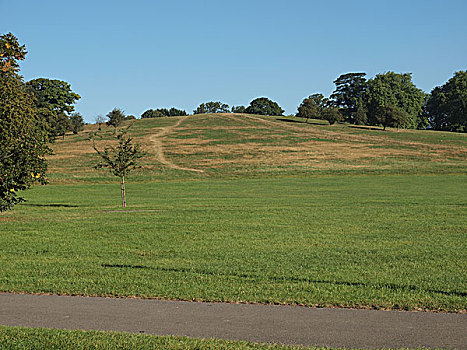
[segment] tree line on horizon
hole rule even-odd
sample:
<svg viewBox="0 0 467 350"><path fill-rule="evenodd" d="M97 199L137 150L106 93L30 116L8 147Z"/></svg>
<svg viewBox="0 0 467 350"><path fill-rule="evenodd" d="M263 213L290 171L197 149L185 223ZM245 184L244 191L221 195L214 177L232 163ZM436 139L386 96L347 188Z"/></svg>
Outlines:
<svg viewBox="0 0 467 350"><path fill-rule="evenodd" d="M304 99L298 107L295 116L307 119L320 119L327 120L331 125L337 122L343 122L360 125L365 125L413 129L429 129L446 131L467 132L467 71L459 71L443 85L435 87L429 95L418 88L412 81L412 73L397 73L390 71L376 75L370 79L366 79L366 73L359 72L342 74L334 81L335 89L331 95L327 97L320 93L313 94ZM249 106L234 106L230 108L228 104L218 101L202 102L192 114L219 113L241 113L262 115L281 116L284 111L277 103L265 97L260 97L251 101ZM168 113L167 109L146 110L140 118L148 118L181 115L187 115L186 111L170 108L175 113Z"/></svg>

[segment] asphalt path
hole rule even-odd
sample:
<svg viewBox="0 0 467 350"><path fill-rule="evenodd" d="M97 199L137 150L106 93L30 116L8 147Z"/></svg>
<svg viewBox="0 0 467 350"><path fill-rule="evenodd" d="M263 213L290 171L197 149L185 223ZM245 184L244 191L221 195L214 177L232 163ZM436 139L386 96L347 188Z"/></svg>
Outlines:
<svg viewBox="0 0 467 350"><path fill-rule="evenodd" d="M216 338L297 345L360 348L394 348L409 347L446 348L467 349L467 314L342 309L334 308L313 308L294 306L286 306L190 302L136 299L16 294L0 293L0 324L10 326L38 327L68 329L123 331L159 335L173 335L208 338Z"/></svg>

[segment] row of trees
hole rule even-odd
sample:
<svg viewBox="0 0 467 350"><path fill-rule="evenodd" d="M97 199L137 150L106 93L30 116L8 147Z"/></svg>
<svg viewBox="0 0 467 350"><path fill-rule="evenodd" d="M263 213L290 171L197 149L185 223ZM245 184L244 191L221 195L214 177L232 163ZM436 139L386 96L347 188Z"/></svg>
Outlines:
<svg viewBox="0 0 467 350"><path fill-rule="evenodd" d="M153 109L150 109L146 110L141 116L142 119L147 118L170 117L175 116L186 116L187 112L184 110L178 109L174 107L173 107L169 109L165 108Z"/></svg>
<svg viewBox="0 0 467 350"><path fill-rule="evenodd" d="M370 79L366 79L366 73L347 73L340 76L334 81L335 89L331 95L327 97L320 93L313 94L304 99L298 108L296 116L306 118L307 123L310 118L327 120L331 124L343 121L354 124L367 125L381 125L385 128L389 126L400 128L412 128L467 132L467 71L456 72L452 78L444 85L434 88L431 93L427 94L413 84L411 72L402 74L389 71L378 75ZM213 101L202 103L194 110L192 114L213 113L242 113L281 116L284 111L277 103L265 97L260 97L251 101L249 106L234 106L230 108L228 104L218 101ZM143 113L142 118L148 118L165 116L186 115L185 111L174 109L149 110Z"/></svg>
<svg viewBox="0 0 467 350"><path fill-rule="evenodd" d="M229 105L218 101L214 102L212 101L200 104L200 105L197 109L193 111L193 114L214 113L244 113L262 115L282 115L284 111L277 103L265 97L261 97L253 100L248 107L242 106L233 106L230 109Z"/></svg>
<svg viewBox="0 0 467 350"><path fill-rule="evenodd" d="M351 73L343 74L334 81L336 88L329 98L325 98L322 94L314 94L305 99L298 108L297 117L309 118L326 119L332 124L341 120L355 124L391 126L399 128L417 128L421 129L430 128L438 130L458 131L463 132L467 131L467 72L459 71L444 85L433 89L430 95L415 87L410 73L400 74L393 72L388 72L376 75L373 79L366 80L366 73Z"/></svg>

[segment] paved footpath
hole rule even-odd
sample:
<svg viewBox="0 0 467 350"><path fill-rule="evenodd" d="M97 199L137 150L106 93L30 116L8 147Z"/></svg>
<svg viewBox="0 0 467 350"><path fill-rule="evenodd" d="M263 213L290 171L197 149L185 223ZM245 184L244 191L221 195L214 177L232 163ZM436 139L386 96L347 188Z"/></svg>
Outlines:
<svg viewBox="0 0 467 350"><path fill-rule="evenodd" d="M174 335L209 338L216 338L314 346L373 348L428 347L467 349L467 314L459 314L341 309L311 308L292 306L276 306L237 304L187 302L135 299L87 297L75 297L44 295L27 295L0 293L0 324L11 326L40 327L69 329L98 330L107 330L145 333L159 335Z"/></svg>

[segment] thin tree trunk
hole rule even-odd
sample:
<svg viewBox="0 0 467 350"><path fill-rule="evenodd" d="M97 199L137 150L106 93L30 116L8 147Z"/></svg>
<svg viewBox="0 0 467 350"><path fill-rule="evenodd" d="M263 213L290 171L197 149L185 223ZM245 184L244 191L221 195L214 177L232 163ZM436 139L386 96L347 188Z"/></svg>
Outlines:
<svg viewBox="0 0 467 350"><path fill-rule="evenodd" d="M126 207L126 202L125 189L125 185L124 176L122 176L121 181L121 187L122 203L122 207Z"/></svg>

